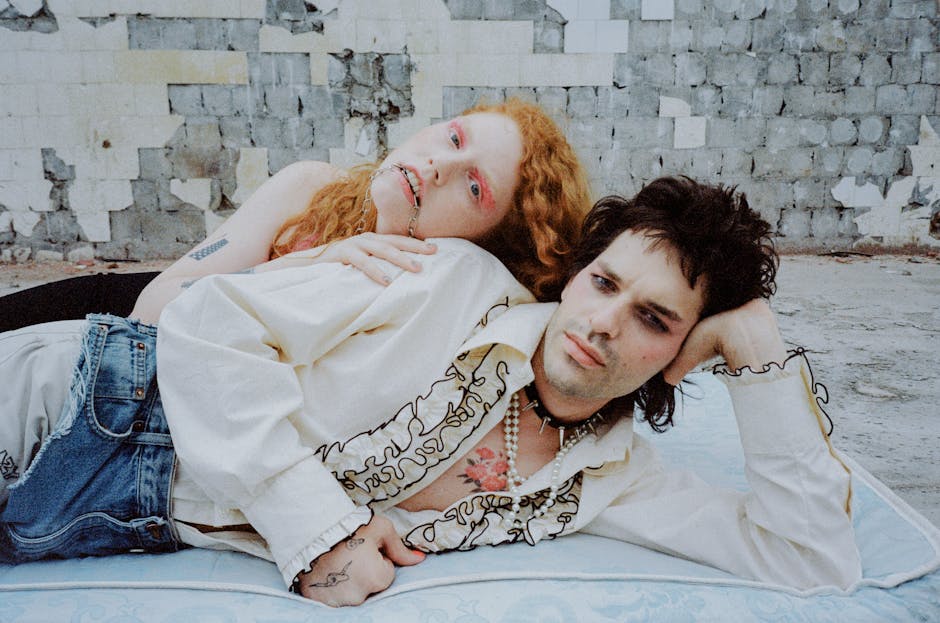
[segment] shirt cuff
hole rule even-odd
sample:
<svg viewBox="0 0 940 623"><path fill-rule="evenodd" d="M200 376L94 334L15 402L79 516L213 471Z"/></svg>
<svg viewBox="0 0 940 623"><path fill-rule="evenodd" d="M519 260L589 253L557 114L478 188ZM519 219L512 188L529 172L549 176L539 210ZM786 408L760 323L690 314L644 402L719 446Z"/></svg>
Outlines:
<svg viewBox="0 0 940 623"><path fill-rule="evenodd" d="M818 385L814 382L804 349L800 348L790 352L783 364L772 362L756 371L747 366L732 372L725 363L714 366L713 371L727 386L731 395L743 447L747 453L782 454L803 450L825 441L829 420L819 403L827 400L815 394Z"/></svg>
<svg viewBox="0 0 940 623"><path fill-rule="evenodd" d="M300 594L299 578L301 574L310 572L316 559L328 552L337 544L353 534L361 527L367 524L372 520L373 514L372 510L365 506L360 506L325 531L316 539L304 548L294 557L279 566L282 576L292 592Z"/></svg>
<svg viewBox="0 0 940 623"><path fill-rule="evenodd" d="M265 540L289 587L295 575L319 555L326 552L336 543L355 531L363 523L353 524L349 517L362 517L361 511L357 514L357 507L333 475L316 457L310 456L292 466L266 482L260 493L240 509L251 525Z"/></svg>
<svg viewBox="0 0 940 623"><path fill-rule="evenodd" d="M787 351L787 357L782 364L777 362L768 362L756 371L749 366L744 366L738 369L734 370L723 362L712 367L712 372L730 388L749 384L770 382L783 378L799 375L801 369L804 364L808 367L808 363L805 356L805 349L801 347L796 349Z"/></svg>

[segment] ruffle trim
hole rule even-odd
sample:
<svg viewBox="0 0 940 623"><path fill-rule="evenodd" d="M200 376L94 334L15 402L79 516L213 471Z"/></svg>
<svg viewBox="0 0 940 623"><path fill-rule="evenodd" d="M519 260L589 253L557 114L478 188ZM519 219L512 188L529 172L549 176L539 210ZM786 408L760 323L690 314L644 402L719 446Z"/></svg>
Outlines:
<svg viewBox="0 0 940 623"><path fill-rule="evenodd" d="M793 365L798 365L789 363L794 360L806 361L805 350L802 346L792 350L788 350L786 359L781 363L775 361L764 364L756 371L749 364L733 371L726 362L720 362L712 367L712 373L716 375L723 375L734 378L739 377L746 377L752 375L766 375L758 381L774 380L797 373L799 368L793 370Z"/></svg>
<svg viewBox="0 0 940 623"><path fill-rule="evenodd" d="M338 543L348 538L363 526L371 522L374 512L366 506L360 506L322 533L317 538L284 564L280 569L282 574L291 591L300 595L300 575L311 572L318 558L329 551ZM291 574L291 570L300 568L300 570Z"/></svg>
<svg viewBox="0 0 940 623"><path fill-rule="evenodd" d="M523 541L533 545L543 539L550 539L574 531L575 520L579 507L583 476L580 471L560 486L555 502L541 518L534 518L532 514L549 496L548 488L520 498L521 511L517 517L528 517L522 527L509 527L508 518L512 502L511 497L504 493L474 495L462 500L440 513L436 520L415 526L403 539L407 546L427 552L466 551L482 545L494 545Z"/></svg>
<svg viewBox="0 0 940 623"><path fill-rule="evenodd" d="M316 452L326 467L332 471L351 499L359 505L372 504L397 497L404 490L422 480L435 466L449 460L483 423L492 408L507 396L510 362L524 362L516 350L503 345L492 345L460 355L427 394L402 407L392 419L373 430L362 433L346 441L319 447Z"/></svg>
<svg viewBox="0 0 940 623"><path fill-rule="evenodd" d="M729 385L772 381L798 374L805 367L808 374L809 386L820 411L829 423L829 429L825 435L831 436L834 430L834 422L823 406L829 403L829 393L825 385L816 382L804 347L798 347L788 351L788 356L782 363L772 362L765 364L758 370L754 370L749 366L745 366L733 371L724 361L712 367L713 374L726 377L722 381Z"/></svg>

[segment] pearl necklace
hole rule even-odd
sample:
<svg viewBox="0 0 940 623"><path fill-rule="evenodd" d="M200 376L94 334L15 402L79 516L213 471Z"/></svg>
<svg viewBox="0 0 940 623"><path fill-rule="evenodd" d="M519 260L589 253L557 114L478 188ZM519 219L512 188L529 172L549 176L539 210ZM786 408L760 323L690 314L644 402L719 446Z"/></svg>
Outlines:
<svg viewBox="0 0 940 623"><path fill-rule="evenodd" d="M511 396L508 412L504 420L504 436L508 467L507 474L507 484L511 499L511 510L505 519L511 528L522 528L522 522L516 518L521 509L521 495L517 489L526 481L518 472L516 463L518 451L519 418L520 414L518 392ZM560 447L553 461L548 498L532 514L532 518L538 518L545 514L555 502L558 494L561 466L564 458L575 445L588 434L588 429L593 430L593 420L601 414L596 414L577 427L569 438L565 440L565 428L559 428Z"/></svg>

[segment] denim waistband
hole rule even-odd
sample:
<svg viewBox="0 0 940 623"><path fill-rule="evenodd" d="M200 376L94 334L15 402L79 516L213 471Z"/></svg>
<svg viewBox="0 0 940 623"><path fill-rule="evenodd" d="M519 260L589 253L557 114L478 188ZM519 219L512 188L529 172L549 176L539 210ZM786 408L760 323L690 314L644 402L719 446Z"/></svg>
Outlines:
<svg viewBox="0 0 940 623"><path fill-rule="evenodd" d="M134 319L108 314L87 314L86 321L90 324L96 324L119 327L125 327L137 333L156 337L158 329L156 325L147 324Z"/></svg>

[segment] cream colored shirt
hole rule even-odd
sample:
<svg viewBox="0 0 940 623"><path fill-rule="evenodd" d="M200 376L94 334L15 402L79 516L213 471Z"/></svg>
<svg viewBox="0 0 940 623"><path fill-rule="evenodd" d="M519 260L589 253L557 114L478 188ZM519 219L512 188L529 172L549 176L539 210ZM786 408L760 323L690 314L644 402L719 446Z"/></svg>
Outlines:
<svg viewBox="0 0 940 623"><path fill-rule="evenodd" d="M434 552L522 540L531 542L580 530L613 537L703 562L745 577L803 588L818 585L848 586L861 576L849 512L849 473L830 448L821 426L802 357L791 358L783 369L724 377L731 391L746 458L749 493L714 488L689 472L666 470L651 443L633 434L631 417L607 422L573 448L564 459L558 499L545 516L527 520L522 530L506 529L510 498L503 491L470 494L444 511L408 512L394 507L435 480L502 420L510 395L533 380L530 361L555 304L515 304L531 300L492 257L466 242L441 240L438 253L424 258L421 274L401 273L385 289L351 268L327 264L255 275L218 276L206 279L168 307L161 318L158 355L159 385L181 464L174 492L174 517L180 521L222 526L250 522L267 544L247 533L202 535L181 525L190 544L241 549L274 559L288 584L316 558L378 512L386 515L413 546ZM546 498L551 468L549 464L523 483L523 519Z"/></svg>
<svg viewBox="0 0 940 623"><path fill-rule="evenodd" d="M394 282L385 288L354 269L340 264L319 264L252 275L211 276L201 280L163 310L158 339L158 382L180 464L173 494L173 517L181 521L220 527L250 523L263 540L288 583L312 561L369 519L368 501L400 499L441 474L460 447L471 447L494 422L480 420L494 401L508 402L507 390L486 384L486 404L478 402L478 373L471 357L455 363L454 355L467 337L513 305L534 300L493 256L463 240L440 240L437 253L419 258L424 268L417 274L386 266ZM182 528L184 540L201 545L208 538ZM252 550L251 538L241 534L235 548ZM485 363L503 364L495 353Z"/></svg>

